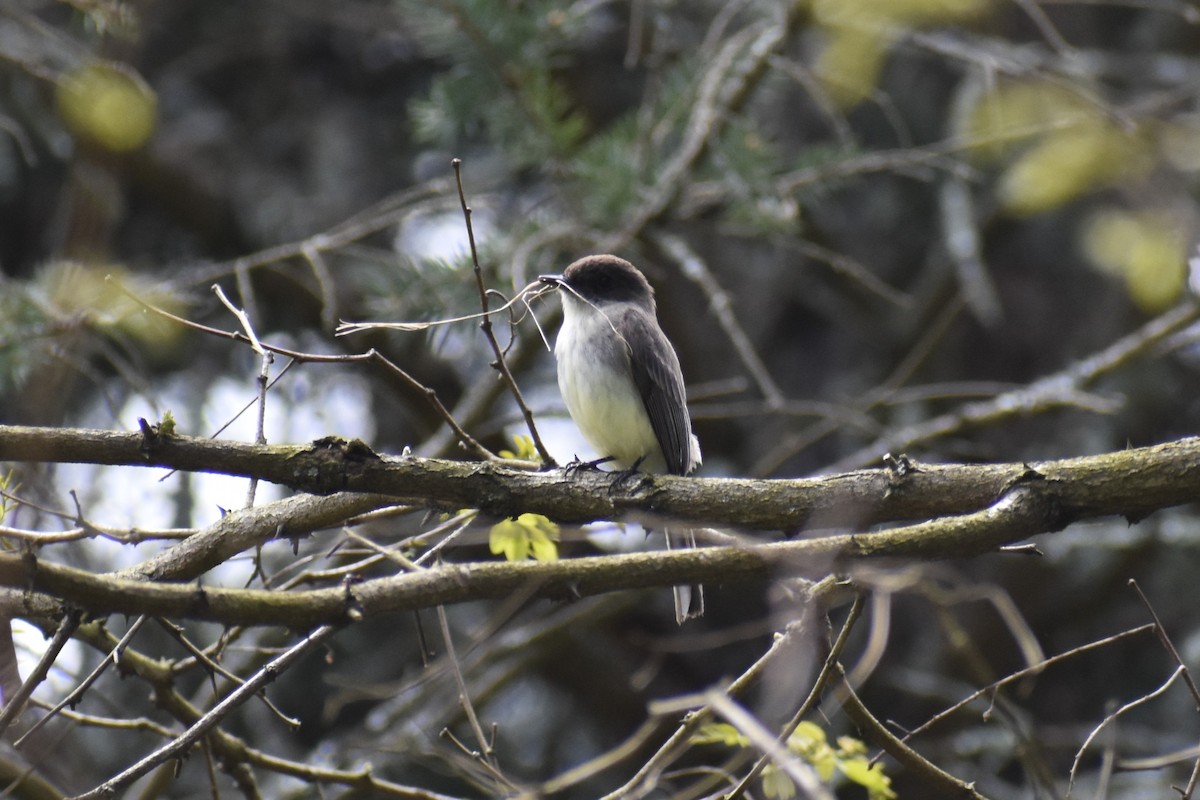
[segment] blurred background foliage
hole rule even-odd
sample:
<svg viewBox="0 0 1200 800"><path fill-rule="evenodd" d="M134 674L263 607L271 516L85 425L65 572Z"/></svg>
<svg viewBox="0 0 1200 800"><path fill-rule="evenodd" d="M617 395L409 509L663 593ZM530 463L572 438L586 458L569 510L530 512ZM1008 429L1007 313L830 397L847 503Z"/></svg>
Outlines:
<svg viewBox="0 0 1200 800"><path fill-rule="evenodd" d="M1013 403L919 437L920 425L1070 367L1182 300L1200 218L1200 10L1189 0L755 0L715 1L369 0L236 3L0 0L0 418L4 422L129 428L170 410L185 433L214 434L253 398L258 363L247 350L172 323L143 304L230 331L238 326L209 290L216 283L250 315L262 339L325 354L378 348L438 394L467 429L497 451L522 431L474 324L334 338L337 320L435 320L478 310L450 161L461 157L487 283L507 296L586 252L615 251L639 264L659 291L661 320L680 352L708 475L794 476L864 465L893 449L918 459L1025 460L1093 453L1195 433L1200 414L1193 336L1183 335L1109 373L1088 393L1048 405ZM1141 522L1080 526L1043 543L1046 554L874 576L876 662L862 693L879 716L909 727L1021 663L1011 610L1048 654L1145 621L1123 583L1138 577L1195 665L1200 643L1193 607L1197 519L1186 509ZM451 608L451 624L474 643L463 667L485 719L498 721L499 763L517 781L542 781L622 740L641 724L649 698L702 689L747 668L796 608L776 591L714 588L709 618L679 632L669 622L669 592L606 598L563 608ZM287 675L272 695L306 723L298 735L251 709L230 727L256 745L306 762L352 765L368 759L388 777L476 797L500 790L437 732L463 724L446 671L427 676L409 620L375 620L339 635L333 652ZM1139 639L1039 677L986 724L968 714L914 744L937 763L994 797L1060 796L1074 751L1113 702L1154 688L1174 667L1152 641ZM302 441L330 434L365 436L377 449L464 457L419 393L367 365L303 365L283 374L268 406L268 440ZM20 475L25 496L65 510L75 489L88 516L113 526L199 526L244 501L245 484L179 475L159 485L66 468ZM134 758L149 740L83 729L57 733L87 756L56 764L55 745L17 754L53 779L82 790ZM578 452L539 334L524 320L507 355L560 461ZM1195 745L1197 723L1185 698L1156 702L1117 737L1121 754L1151 755ZM1110 797L1186 782L1188 764L1113 778ZM130 560L129 548L69 548L55 556L101 569ZM112 715L143 714L145 687L112 683ZM779 675L750 705L770 723L772 704L796 688ZM620 783L621 766L561 793L592 798ZM304 558L334 560L335 531L302 546ZM431 523L411 518L371 532L393 542ZM269 796L310 791L292 780L264 777ZM930 796L891 765L901 797ZM663 781L684 798L700 779L687 773ZM291 548L263 554L273 569L290 569ZM722 763L725 752L700 748L690 766ZM1083 762L1086 786L1103 780L1099 759ZM830 739L851 727L830 707ZM252 438L244 417L222 435ZM32 526L44 518L24 507L15 521ZM83 673L98 656L81 650L75 669ZM462 557L488 557L485 538ZM595 549L576 536L567 554ZM262 660L247 646L236 666ZM555 302L535 308L552 325Z"/></svg>

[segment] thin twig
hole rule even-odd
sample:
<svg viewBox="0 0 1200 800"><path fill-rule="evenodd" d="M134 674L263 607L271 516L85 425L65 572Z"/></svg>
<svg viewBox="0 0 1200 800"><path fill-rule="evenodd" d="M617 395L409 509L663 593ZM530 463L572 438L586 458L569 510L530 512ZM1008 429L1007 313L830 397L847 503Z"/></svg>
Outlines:
<svg viewBox="0 0 1200 800"><path fill-rule="evenodd" d="M449 188L447 180L439 178L415 186L385 198L328 229L302 239L277 245L224 262L210 265L187 265L178 272L181 278L172 288L203 287L230 275L244 274L249 270L295 258L307 258L308 253L325 253L334 251L372 234L396 225L409 215L413 206L440 196Z"/></svg>
<svg viewBox="0 0 1200 800"><path fill-rule="evenodd" d="M801 16L795 4L784 4L783 19L765 20L730 36L709 61L709 65L696 90L696 99L681 142L675 154L658 169L652 186L647 187L643 201L632 212L620 230L601 243L600 251L607 252L618 250L669 209L692 171L749 96L752 89L766 72L769 60L789 38L790 31Z"/></svg>
<svg viewBox="0 0 1200 800"><path fill-rule="evenodd" d="M829 682L836 675L836 668L854 625L860 616L865 604L863 593L857 593L848 615L836 639L830 649L808 695L792 717L783 727L778 737L779 746L785 746L789 738L817 704ZM769 761L769 755L765 754L759 758L737 786L722 800L735 800L740 797L748 790L749 786L761 773Z"/></svg>
<svg viewBox="0 0 1200 800"><path fill-rule="evenodd" d="M1184 789L1180 792L1182 800L1190 800L1200 782L1200 758L1197 758L1193 766L1193 770L1190 776L1187 784Z"/></svg>
<svg viewBox="0 0 1200 800"><path fill-rule="evenodd" d="M613 748L581 764L572 767L560 774L543 782L539 788L538 798L558 794L606 770L637 753L663 724L663 720L656 718L645 719L637 730Z"/></svg>
<svg viewBox="0 0 1200 800"><path fill-rule="evenodd" d="M87 714L74 710L64 708L56 712L62 717L82 725L117 730L129 731L150 732L162 738L172 738L178 733L146 717L136 718L116 718ZM35 698L29 702L32 706L46 710L50 710L53 706L49 703Z"/></svg>
<svg viewBox="0 0 1200 800"><path fill-rule="evenodd" d="M977 320L985 327L992 328L1002 321L1003 311L998 292L984 262L982 240L974 215L974 200L966 181L958 176L950 175L941 184L938 196L942 235L945 248L954 264L961 292Z"/></svg>
<svg viewBox="0 0 1200 800"><path fill-rule="evenodd" d="M290 760L267 754L250 746L243 740L218 727L210 732L206 741L225 770L245 789L252 788L253 776L249 771L249 767L257 767L312 783L337 784L374 795L402 798L406 800L458 800L436 792L389 782L374 775L369 763L356 769L336 769ZM158 706L187 727L201 718L201 713L171 687L161 661L148 657L129 647L125 652L124 663L130 672L155 687L155 698ZM153 723L142 723L137 720L107 720L62 711L63 715L82 723L121 728L129 727L148 731L173 739L177 734ZM107 650L113 637L105 631L84 626L81 639L92 646Z"/></svg>
<svg viewBox="0 0 1200 800"><path fill-rule="evenodd" d="M352 791L343 796L357 796L361 793L370 796L385 796L398 797L404 800L462 800L436 792L398 784L377 777L369 763L355 770L341 770L306 762L289 760L247 746L239 742L243 748L239 751L247 763L286 776L293 777L309 783L320 783L337 784L351 787Z"/></svg>
<svg viewBox="0 0 1200 800"><path fill-rule="evenodd" d="M253 328L247 313L233 304L225 294L219 285L214 284L211 288L221 302L238 320L253 350L260 355L266 355Z"/></svg>
<svg viewBox="0 0 1200 800"><path fill-rule="evenodd" d="M863 729L865 737L873 741L906 768L912 771L917 778L936 788L937 793L972 800L986 800L974 787L974 783L965 782L946 772L919 754L888 730L863 704L846 678L839 665L840 689L846 694L843 706L850 719Z"/></svg>
<svg viewBox="0 0 1200 800"><path fill-rule="evenodd" d="M767 474L773 472L789 457L837 431L845 424L843 420L852 413L858 418L865 417L872 410L887 403L893 392L905 383L933 352L935 347L945 336L951 324L961 311L962 303L960 298L946 304L888 376L876 387L866 395L856 408L843 409L841 415L826 417L815 422L771 448L757 460L752 469L753 474Z"/></svg>
<svg viewBox="0 0 1200 800"><path fill-rule="evenodd" d="M531 283L518 288L516 295L497 308L488 308L480 312L433 320L388 322L373 321L353 322L340 322L334 334L339 337L370 330L394 330L408 332L421 332L440 326L475 320L485 320L496 314L507 312L511 322L515 323L524 319L524 312L519 317L514 310L521 307L525 307L525 314L530 310L529 302L554 291L555 289ZM493 290L488 293L500 295Z"/></svg>
<svg viewBox="0 0 1200 800"><path fill-rule="evenodd" d="M143 615L138 617L114 647L89 675L47 714L32 725L13 745L19 748L32 735L67 706L74 708L87 690L107 669L110 665L119 664L121 654L149 617Z"/></svg>
<svg viewBox="0 0 1200 800"><path fill-rule="evenodd" d="M1123 705L1115 711L1107 716L1091 731L1074 756L1067 791L1065 797L1070 799L1077 776L1079 767L1084 754L1095 738L1121 715L1165 693L1186 670L1181 663L1167 680L1155 690Z"/></svg>
<svg viewBox="0 0 1200 800"><path fill-rule="evenodd" d="M790 239L780 243L783 247L797 252L816 262L827 265L836 276L850 282L852 286L863 292L872 298L880 300L903 312L913 307L913 296L887 283L862 263L847 255L816 243L802 239Z"/></svg>
<svg viewBox="0 0 1200 800"><path fill-rule="evenodd" d="M1200 304L1189 298L1173 309L1153 319L1099 352L1071 364L1059 371L986 401L965 404L954 411L885 433L870 444L830 465L829 473L852 469L877 460L886 452L904 452L916 446L970 429L1056 407L1078 407L1087 400L1081 390L1101 377L1152 352L1163 340L1200 317Z"/></svg>
<svg viewBox="0 0 1200 800"><path fill-rule="evenodd" d="M1034 24L1043 37L1057 53L1060 58L1066 59L1072 55L1074 49L1063 37L1040 5L1032 0L1014 0L1015 4L1022 9Z"/></svg>
<svg viewBox="0 0 1200 800"><path fill-rule="evenodd" d="M321 319L322 327L326 330L332 330L338 322L337 294L332 273L327 262L319 249L310 241L303 242L301 249L305 261L309 264L316 279L321 301Z"/></svg>
<svg viewBox="0 0 1200 800"><path fill-rule="evenodd" d="M974 692L953 705L939 712L924 723L907 731L903 737L905 741L925 731L982 696L992 693L1006 685L1027 676L1040 673L1048 667L1065 660L1137 635L1155 630L1155 625L1148 623L1136 628L1126 630L1114 635L1073 648L1012 673Z"/></svg>
<svg viewBox="0 0 1200 800"><path fill-rule="evenodd" d="M821 784L814 768L791 753L783 743L779 741L751 714L737 702L718 690L711 690L703 694L708 706L733 726L764 754L764 760L770 760L793 781L806 797L816 800L833 800L834 795Z"/></svg>
<svg viewBox="0 0 1200 800"><path fill-rule="evenodd" d="M1196 705L1196 710L1200 712L1200 691L1191 676L1184 661L1175 646L1153 607L1135 579L1130 579L1128 583L1138 595L1154 622L1156 636L1175 662L1184 669L1184 680Z"/></svg>
<svg viewBox="0 0 1200 800"><path fill-rule="evenodd" d="M462 159L454 158L452 162L455 175L460 203L465 222L472 261L483 314L480 326L495 356L494 366L500 373L509 388L524 418L534 444L545 466L552 467L557 464L542 441L532 414L507 363L505 354L494 335L489 312L489 293L484 282L472 222L472 210L466 199L462 178Z"/></svg>
<svg viewBox="0 0 1200 800"><path fill-rule="evenodd" d="M265 433L265 421L268 391L271 384L270 377L270 370L275 356L269 352L261 352L260 369L255 382L258 388L255 443L261 445L267 444ZM257 479L252 477L249 482L246 503L247 508L253 507L258 483Z"/></svg>
<svg viewBox="0 0 1200 800"><path fill-rule="evenodd" d="M65 614L50 643L38 662L34 669L11 698L4 698L5 704L0 717L0 737L20 713L36 688L47 676L51 667L64 647L80 624L81 612L76 609Z"/></svg>
<svg viewBox="0 0 1200 800"><path fill-rule="evenodd" d="M322 354L297 351L263 342L258 342L263 350L290 358L300 363L349 363L372 362L380 364L422 395L449 426L459 441L478 456L489 461L501 460L461 428L456 420L441 402L435 390L425 385L373 348L363 353L355 354ZM249 337L241 332L218 329L179 316L152 304L123 288L117 287L126 295L150 311L198 332L238 342L250 343Z"/></svg>
<svg viewBox="0 0 1200 800"><path fill-rule="evenodd" d="M768 409L780 408L785 402L785 395L774 380L733 311L730 297L708 268L704 261L681 237L664 233L654 235L654 240L677 264L682 274L698 286L708 299L709 307L746 369L757 385L765 400Z"/></svg>
<svg viewBox="0 0 1200 800"><path fill-rule="evenodd" d="M457 655L444 606L439 605L436 609L446 651L447 662L454 677L458 691L458 699L478 744L478 751L469 751L473 757L480 759L498 778L502 777L496 764L492 745L482 728L470 697Z"/></svg>
<svg viewBox="0 0 1200 800"><path fill-rule="evenodd" d="M687 750L692 736L703 725L712 720L714 711L706 705L687 715L679 726L651 757L642 764L633 776L620 787L604 796L603 800L623 800L645 796L647 787L654 785L654 777L664 770ZM808 631L805 619L794 621L787 626L781 635L775 637L770 648L744 672L729 684L725 691L728 697L737 698L750 689L765 673L772 663L782 655L793 653ZM814 608L823 607L842 586L838 579L827 577L808 588L806 604Z"/></svg>
<svg viewBox="0 0 1200 800"><path fill-rule="evenodd" d="M121 789L166 761L182 755L232 711L275 679L303 655L331 636L338 629L330 624L318 628L261 668L243 684L239 686L174 740L144 757L117 775L88 792L78 796L73 800L95 800L112 797Z"/></svg>
<svg viewBox="0 0 1200 800"><path fill-rule="evenodd" d="M239 320L252 348L261 358L259 373L257 377L257 401L258 411L256 419L256 431L255 442L263 446L267 443L265 435L265 417L267 396L270 383L270 368L273 362L274 354L263 349L247 313L243 310L236 307L226 296L219 285L214 284L212 289L222 303ZM258 483L258 479L252 476L249 481L246 508L253 507Z"/></svg>
<svg viewBox="0 0 1200 800"><path fill-rule="evenodd" d="M241 684L245 681L240 677L226 669L207 655L204 651L189 640L181 627L161 618L157 618L157 622L182 646L191 653L196 661L209 671L212 684L215 694L216 686L215 675L220 675L231 682L237 684ZM294 730L299 730L301 723L299 719L287 715L263 694L259 696L264 705L283 722Z"/></svg>
<svg viewBox="0 0 1200 800"><path fill-rule="evenodd" d="M52 532L45 532L21 529L0 525L0 537L14 539L38 546L82 540L94 536L94 532L81 527L72 528L68 530Z"/></svg>
<svg viewBox="0 0 1200 800"><path fill-rule="evenodd" d="M150 530L130 529L120 530L110 527L102 526L87 519L75 488L68 491L75 507L74 515L38 504L22 498L18 498L6 492L0 491L0 495L9 497L42 513L62 519L70 519L90 537L105 538L123 544L139 543L147 541L165 539L174 540L185 539L197 532L195 528L184 528L160 530ZM44 539L38 543L45 543Z"/></svg>

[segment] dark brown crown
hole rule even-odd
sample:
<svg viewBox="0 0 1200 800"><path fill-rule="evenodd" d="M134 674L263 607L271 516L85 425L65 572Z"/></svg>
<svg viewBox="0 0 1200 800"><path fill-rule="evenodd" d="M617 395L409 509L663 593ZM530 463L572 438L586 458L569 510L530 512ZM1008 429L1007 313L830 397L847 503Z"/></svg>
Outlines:
<svg viewBox="0 0 1200 800"><path fill-rule="evenodd" d="M654 307L653 290L642 273L629 262L615 255L589 255L572 263L563 273L564 282L586 299L592 302L604 301L609 302L642 302Z"/></svg>

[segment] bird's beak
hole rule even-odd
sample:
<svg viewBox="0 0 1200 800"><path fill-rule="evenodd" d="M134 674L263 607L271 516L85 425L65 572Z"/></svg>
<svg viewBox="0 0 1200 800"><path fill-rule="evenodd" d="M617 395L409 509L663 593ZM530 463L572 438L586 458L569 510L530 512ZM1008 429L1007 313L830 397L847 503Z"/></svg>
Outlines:
<svg viewBox="0 0 1200 800"><path fill-rule="evenodd" d="M565 283L562 275L538 275L538 281L543 284L554 288L558 288Z"/></svg>

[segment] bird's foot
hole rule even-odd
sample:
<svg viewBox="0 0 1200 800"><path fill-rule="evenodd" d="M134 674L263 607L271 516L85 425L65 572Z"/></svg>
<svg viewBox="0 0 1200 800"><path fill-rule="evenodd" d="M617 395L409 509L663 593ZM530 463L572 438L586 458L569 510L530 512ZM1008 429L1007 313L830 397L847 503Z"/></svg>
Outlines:
<svg viewBox="0 0 1200 800"><path fill-rule="evenodd" d="M581 461L577 455L563 467L565 474L570 475L578 471L591 470L598 470L600 465L613 460L613 456L608 456L589 461Z"/></svg>
<svg viewBox="0 0 1200 800"><path fill-rule="evenodd" d="M649 476L640 471L640 467L645 459L644 455L635 461L629 468L612 473L614 477L609 489L610 493L622 488L636 478L640 481L645 480L651 480Z"/></svg>

